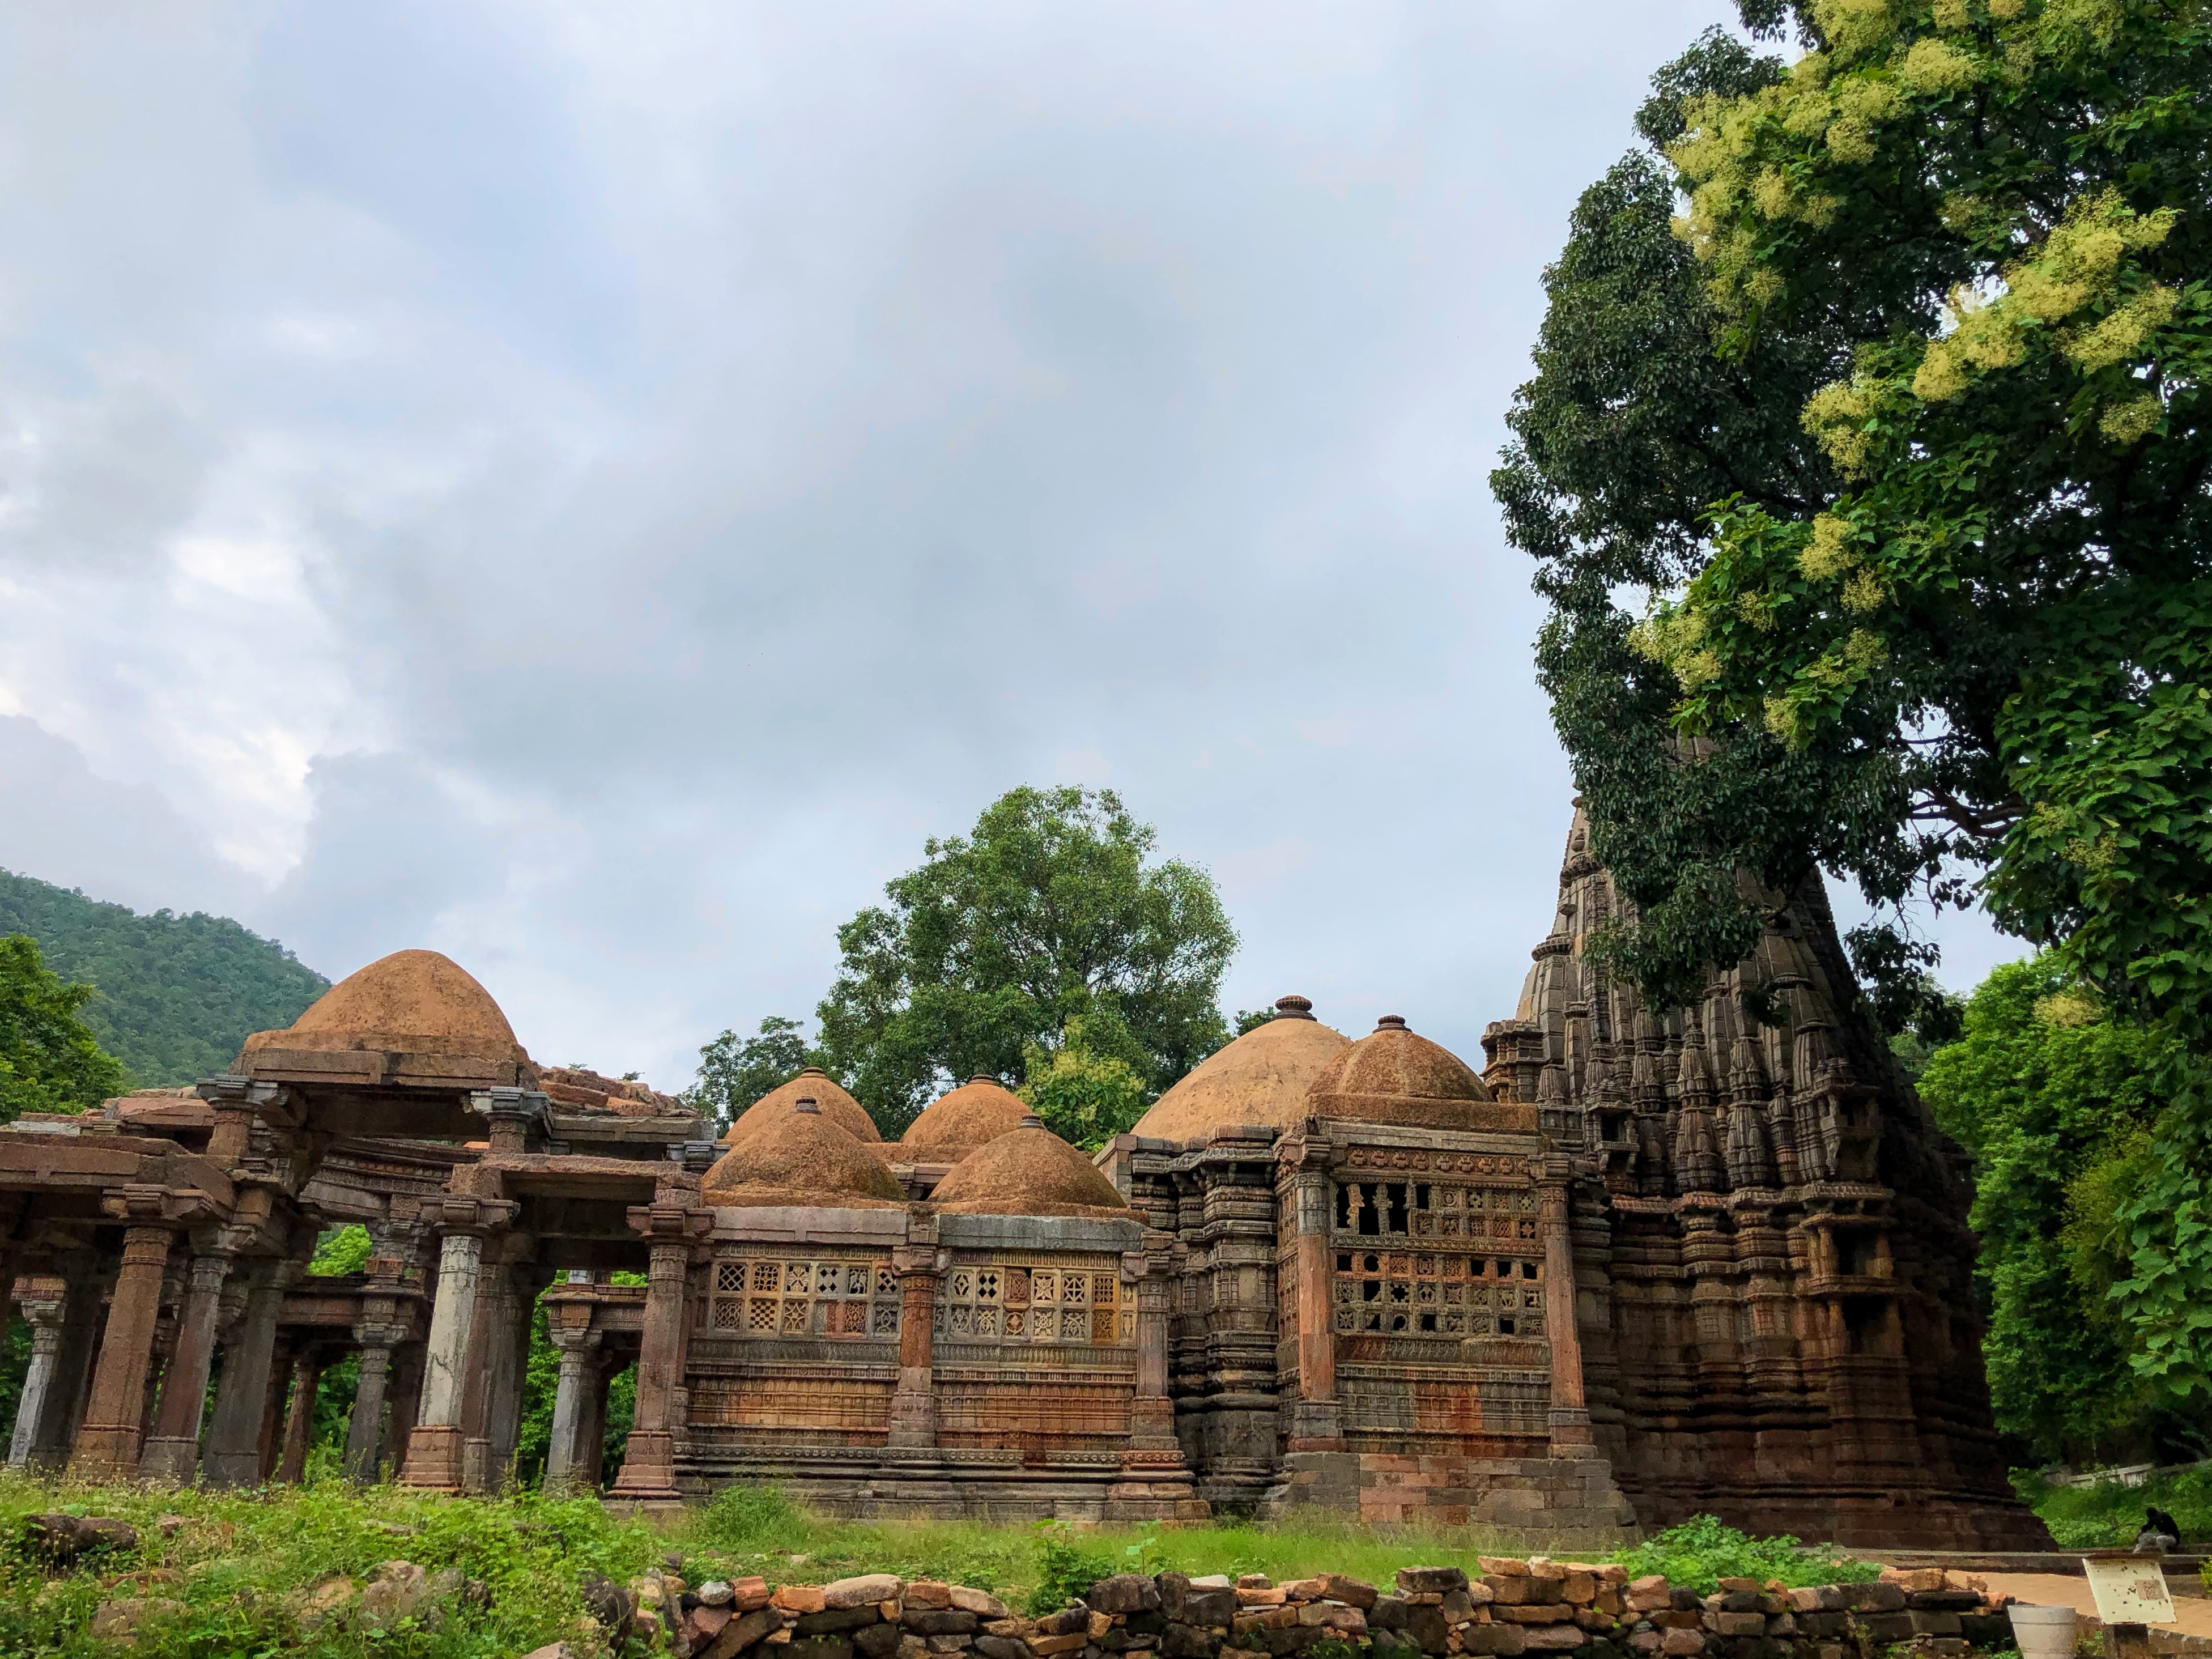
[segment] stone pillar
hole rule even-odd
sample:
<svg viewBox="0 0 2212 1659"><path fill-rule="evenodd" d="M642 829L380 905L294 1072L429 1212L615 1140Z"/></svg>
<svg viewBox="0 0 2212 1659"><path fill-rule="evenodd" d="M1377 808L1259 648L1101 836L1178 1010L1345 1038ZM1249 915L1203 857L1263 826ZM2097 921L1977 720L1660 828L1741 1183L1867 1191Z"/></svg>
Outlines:
<svg viewBox="0 0 2212 1659"><path fill-rule="evenodd" d="M463 1457L462 1399L466 1351L476 1314L483 1237L479 1231L457 1230L447 1232L441 1245L439 1278L428 1339L423 1354L419 1413L407 1443L404 1483L455 1492L462 1490Z"/></svg>
<svg viewBox="0 0 2212 1659"><path fill-rule="evenodd" d="M688 1197L629 1210L629 1225L651 1241L647 1293L643 1318L634 1421L614 1494L618 1498L666 1502L681 1501L674 1485L674 1411L682 1385L687 1334L687 1289L690 1241L712 1228L712 1213L696 1207L696 1186Z"/></svg>
<svg viewBox="0 0 2212 1659"><path fill-rule="evenodd" d="M1556 1457L1586 1458L1595 1455L1590 1418L1585 1401L1570 1219L1568 1172L1565 1158L1547 1160L1541 1192L1541 1223L1546 1248L1545 1326L1549 1345L1551 1389L1549 1418L1551 1455Z"/></svg>
<svg viewBox="0 0 2212 1659"><path fill-rule="evenodd" d="M463 1375L461 1399L462 1453L461 1481L463 1491L479 1493L496 1492L503 1482L495 1448L500 1419L519 1389L513 1372L519 1310L514 1270L503 1264L479 1260L474 1310Z"/></svg>
<svg viewBox="0 0 2212 1659"><path fill-rule="evenodd" d="M501 1491L511 1481L520 1435L521 1407L527 1379L528 1360L537 1319L537 1295L544 1288L541 1273L527 1265L515 1265L507 1268L509 1305L505 1346L495 1352L494 1387L485 1422L487 1445L484 1478L486 1492Z"/></svg>
<svg viewBox="0 0 2212 1659"><path fill-rule="evenodd" d="M25 1303L22 1311L33 1331L32 1351L15 1421L8 1458L9 1467L20 1470L29 1468L42 1420L52 1395L58 1355L63 1331L63 1311L61 1303Z"/></svg>
<svg viewBox="0 0 2212 1659"><path fill-rule="evenodd" d="M424 1369L425 1345L410 1343L394 1351L386 1393L390 1411L379 1463L380 1473L388 1458L396 1478L401 1476L418 1418Z"/></svg>
<svg viewBox="0 0 2212 1659"><path fill-rule="evenodd" d="M1131 1432L1133 1446L1150 1449L1181 1449L1175 1431L1173 1407L1169 1393L1169 1344L1172 1267L1163 1253L1156 1258L1137 1257L1133 1275L1137 1302L1137 1380L1132 1410Z"/></svg>
<svg viewBox="0 0 2212 1659"><path fill-rule="evenodd" d="M100 1328L106 1280L97 1253L88 1250L71 1250L56 1258L66 1289L59 1309L59 1328L50 1382L42 1401L27 1462L29 1468L41 1471L59 1471L69 1461L86 1401L87 1387Z"/></svg>
<svg viewBox="0 0 2212 1659"><path fill-rule="evenodd" d="M144 1480L191 1485L198 1472L200 1431L219 1319L222 1291L233 1263L229 1254L210 1250L192 1258L174 1349L164 1373L152 1431L140 1458L140 1474Z"/></svg>
<svg viewBox="0 0 2212 1659"><path fill-rule="evenodd" d="M286 1416L282 1452L275 1478L281 1482L296 1485L303 1480L313 1430L323 1358L318 1350L304 1346L294 1358L289 1402Z"/></svg>
<svg viewBox="0 0 2212 1659"><path fill-rule="evenodd" d="M125 1229L120 1268L112 1297L99 1363L69 1468L72 1478L92 1481L125 1478L137 1474L146 1378L159 1311L161 1292L173 1234L167 1225L140 1224Z"/></svg>
<svg viewBox="0 0 2212 1659"><path fill-rule="evenodd" d="M605 1483L605 1443L610 1391L612 1382L626 1363L619 1353L603 1353L591 1372L588 1420L582 1429L580 1478L576 1483L586 1490L596 1491Z"/></svg>
<svg viewBox="0 0 2212 1659"><path fill-rule="evenodd" d="M280 1330L280 1340L272 1352L260 1426L257 1437L258 1483L266 1486L275 1480L283 1449L283 1410L296 1350L293 1342L283 1340Z"/></svg>
<svg viewBox="0 0 2212 1659"><path fill-rule="evenodd" d="M264 1261L254 1265L252 1282L237 1328L223 1349L223 1367L201 1462L203 1479L208 1486L223 1487L258 1485L263 1476L263 1434L278 1322L284 1289L284 1263Z"/></svg>
<svg viewBox="0 0 2212 1659"><path fill-rule="evenodd" d="M357 1382L345 1449L345 1465L348 1480L358 1484L372 1484L378 1479L384 1438L384 1412L392 1366L392 1348L402 1334L398 1328L369 1323L356 1326L353 1334L357 1344Z"/></svg>
<svg viewBox="0 0 2212 1659"><path fill-rule="evenodd" d="M597 1331L555 1327L550 1334L559 1352L559 1370L544 1479L546 1488L581 1486L589 1465L582 1437L592 1418L591 1397L602 1335Z"/></svg>
<svg viewBox="0 0 2212 1659"><path fill-rule="evenodd" d="M1137 1383L1132 1401L1129 1444L1121 1455L1119 1479L1107 1491L1103 1518L1114 1523L1158 1519L1198 1520L1210 1514L1210 1507L1199 1498L1176 1433L1170 1385L1169 1346L1171 1293L1175 1282L1170 1236L1147 1229L1145 1250L1122 1257L1122 1277L1136 1298Z"/></svg>
<svg viewBox="0 0 2212 1659"><path fill-rule="evenodd" d="M1337 1396L1330 1243L1332 1179L1324 1161L1328 1150L1324 1146L1307 1147L1304 1163L1291 1175L1288 1194L1294 1238L1293 1255L1297 1274L1298 1394L1291 1405L1290 1451L1334 1452L1343 1449L1342 1407Z"/></svg>
<svg viewBox="0 0 2212 1659"><path fill-rule="evenodd" d="M933 1381L933 1319L940 1265L933 1228L926 1239L893 1249L891 1263L899 1279L902 1297L898 1378L892 1403L887 1443L891 1448L928 1449L937 1444L937 1414Z"/></svg>

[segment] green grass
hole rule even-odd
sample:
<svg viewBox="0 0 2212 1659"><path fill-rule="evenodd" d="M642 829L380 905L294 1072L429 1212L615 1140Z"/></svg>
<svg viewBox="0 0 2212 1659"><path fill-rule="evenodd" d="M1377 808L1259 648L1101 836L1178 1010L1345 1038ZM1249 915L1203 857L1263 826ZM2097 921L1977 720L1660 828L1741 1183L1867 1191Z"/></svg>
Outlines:
<svg viewBox="0 0 2212 1659"><path fill-rule="evenodd" d="M1100 1572L1179 1571L1194 1576L1261 1572L1279 1581L1331 1570L1388 1587L1401 1565L1460 1565L1476 1572L1478 1554L1524 1554L1480 1528L1410 1528L1318 1524L1267 1527L1241 1524L1139 1528L998 1525L979 1522L841 1521L820 1516L771 1489L748 1486L730 1488L691 1514L678 1534L689 1553L728 1574L763 1577L774 1583L820 1583L868 1571L935 1577L992 1590L1011 1603L1025 1603L1046 1580L1065 1584L1086 1570L1055 1554L1073 1550Z"/></svg>
<svg viewBox="0 0 2212 1659"><path fill-rule="evenodd" d="M44 1485L15 1474L0 1477L0 1653L90 1659L106 1650L85 1633L94 1607L107 1599L137 1595L183 1602L185 1613L139 1644L143 1659L219 1659L280 1653L316 1659L505 1659L559 1639L592 1652L577 1581L584 1569L625 1580L656 1563L669 1545L645 1522L612 1517L597 1502L523 1494L500 1500L447 1500L386 1486L358 1492L325 1474L305 1486L234 1494ZM431 1571L454 1565L488 1583L495 1599L489 1613L454 1613L441 1632L403 1631L378 1637L337 1630L299 1638L285 1606L286 1596L339 1573L364 1580L380 1561L408 1559ZM139 1530L140 1547L130 1554L53 1576L17 1550L25 1515L54 1509L122 1518ZM164 1513L185 1517L176 1536L165 1540L153 1524ZM404 1535L380 1528L378 1522L418 1528Z"/></svg>
<svg viewBox="0 0 2212 1659"><path fill-rule="evenodd" d="M2146 1507L2154 1505L2169 1513L2182 1528L2184 1543L2201 1547L2212 1540L2212 1468L2201 1468L2164 1478L2137 1488L2110 1483L2081 1488L2054 1486L2027 1471L2014 1471L2014 1482L2023 1500L2043 1519L2058 1544L2064 1548L2124 1547L2131 1545L2144 1521Z"/></svg>
<svg viewBox="0 0 2212 1659"><path fill-rule="evenodd" d="M1790 1587L1875 1580L1880 1577L1880 1565L1840 1555L1830 1548L1806 1548L1792 1537L1755 1538L1723 1524L1711 1516L1702 1516L1668 1529L1619 1558L1632 1577L1661 1573L1674 1585L1692 1588L1702 1595L1713 1594L1723 1577L1778 1581Z"/></svg>
<svg viewBox="0 0 2212 1659"><path fill-rule="evenodd" d="M1524 1554L1481 1530L1310 1524L1265 1528L1246 1523L1151 1528L842 1521L823 1516L768 1486L737 1486L666 1523L617 1516L593 1499L548 1498L526 1491L498 1499L444 1499L386 1485L358 1491L337 1480L334 1460L320 1453L306 1486L230 1494L46 1484L0 1474L0 1651L88 1659L98 1650L83 1632L97 1604L131 1594L182 1601L186 1613L142 1650L143 1659L229 1659L229 1656L301 1655L317 1659L504 1659L556 1640L570 1641L582 1659L600 1659L577 1591L581 1571L626 1581L677 1550L690 1580L757 1576L776 1583L812 1583L874 1571L989 1589L1016 1607L1042 1610L1108 1572L1265 1573L1278 1582L1331 1570L1388 1587L1403 1565L1457 1565L1477 1574L1480 1554ZM380 1562L398 1557L434 1571L453 1565L489 1583L495 1600L489 1614L453 1611L442 1629L373 1636L343 1629L298 1636L286 1600L337 1573L364 1580ZM1701 1519L1617 1558L1634 1573L1657 1571L1707 1589L1719 1576L1778 1577L1794 1584L1873 1575L1874 1568L1799 1551L1790 1540L1754 1540ZM26 1514L55 1509L118 1516L140 1530L135 1553L56 1576L15 1550ZM153 1522L166 1512L185 1517L176 1537L163 1540ZM1559 1551L1580 1559L1607 1559L1601 1553Z"/></svg>

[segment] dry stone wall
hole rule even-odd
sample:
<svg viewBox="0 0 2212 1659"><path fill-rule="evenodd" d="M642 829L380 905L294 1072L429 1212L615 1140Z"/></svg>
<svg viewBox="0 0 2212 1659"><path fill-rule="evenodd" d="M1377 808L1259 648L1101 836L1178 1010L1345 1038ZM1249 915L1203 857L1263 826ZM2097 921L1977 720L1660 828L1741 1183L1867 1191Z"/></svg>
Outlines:
<svg viewBox="0 0 2212 1659"><path fill-rule="evenodd" d="M1018 1615L987 1591L885 1574L772 1590L759 1578L706 1587L663 1609L675 1651L701 1659L928 1659L970 1652L987 1659L1319 1659L1552 1654L1599 1659L1880 1659L1888 1650L1942 1659L2014 1645L2003 1597L1991 1597L1979 1577L1946 1570L1888 1571L1879 1582L1789 1589L1778 1583L1729 1578L1706 1595L1654 1576L1632 1579L1619 1565L1480 1557L1478 1577L1456 1567L1404 1568L1389 1589L1335 1573L1277 1584L1262 1577L1117 1576L1097 1582L1082 1600L1038 1618Z"/></svg>

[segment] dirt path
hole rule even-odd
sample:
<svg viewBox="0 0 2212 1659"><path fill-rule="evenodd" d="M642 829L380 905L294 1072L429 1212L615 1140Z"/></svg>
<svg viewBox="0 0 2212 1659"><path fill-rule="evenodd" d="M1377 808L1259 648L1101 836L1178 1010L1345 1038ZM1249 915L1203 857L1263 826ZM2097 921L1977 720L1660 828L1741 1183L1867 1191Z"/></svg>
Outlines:
<svg viewBox="0 0 2212 1659"><path fill-rule="evenodd" d="M2057 1574L1976 1574L1985 1578L1990 1592L2008 1595L2022 1601L2052 1605L2070 1604L2081 1613L2095 1617L2095 1603L2087 1578ZM2172 1598L2177 1619L2172 1624L2158 1627L2212 1639L2212 1597L2175 1594Z"/></svg>

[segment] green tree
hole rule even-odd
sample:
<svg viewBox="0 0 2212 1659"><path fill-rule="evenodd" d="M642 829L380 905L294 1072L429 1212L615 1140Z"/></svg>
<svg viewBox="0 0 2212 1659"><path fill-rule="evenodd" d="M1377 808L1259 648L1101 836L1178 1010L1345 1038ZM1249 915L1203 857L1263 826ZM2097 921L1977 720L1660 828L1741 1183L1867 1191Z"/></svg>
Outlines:
<svg viewBox="0 0 2212 1659"><path fill-rule="evenodd" d="M1149 1103L1147 1091L1136 1066L1144 1058L1109 1008L1103 1006L1091 1015L1071 1017L1054 1043L1030 1042L1024 1047L1025 1082L1017 1092L1057 1135L1085 1151L1095 1151L1135 1123Z"/></svg>
<svg viewBox="0 0 2212 1659"><path fill-rule="evenodd" d="M2126 1205L2130 1270L2114 1286L2142 1374L2194 1388L2212 1356L2212 514L2203 387L2212 350L2207 174L2212 40L2203 5L1829 0L1791 9L1810 51L1790 67L1711 37L1663 73L1639 124L1656 146L1583 198L1498 485L1516 541L1539 557L1553 608L1539 656L1605 859L1638 909L1604 942L1612 960L1667 1001L1740 952L1759 920L1738 870L1786 892L1816 866L1851 875L1875 903L1894 908L1917 890L1963 905L1980 891L2002 927L2044 945L2115 1013L2171 1034L2147 1187ZM1854 935L1854 959L1892 1029L1928 1007L1921 970L1933 957L1892 919ZM1662 246L1658 209L1680 191L1691 209ZM1782 8L1757 4L1745 21L1778 27Z"/></svg>
<svg viewBox="0 0 2212 1659"><path fill-rule="evenodd" d="M771 1015L762 1020L757 1035L742 1039L727 1028L701 1048L698 1075L681 1097L708 1119L717 1133L727 1128L744 1110L810 1064L820 1063L804 1039L801 1022Z"/></svg>
<svg viewBox="0 0 2212 1659"><path fill-rule="evenodd" d="M1221 979L1237 941L1209 875L1182 860L1150 861L1157 834L1133 818L1115 793L1069 787L1012 790L983 811L969 836L927 841L922 866L886 884L887 905L866 908L839 931L842 972L820 1008L822 1064L843 1079L889 1133L897 1132L945 1081L975 1074L1012 1076L1024 1066L1025 1045L1052 1046L1070 1021L1109 1012L1130 1038L1129 1059L1148 1098L1173 1082L1227 1037L1217 1002Z"/></svg>
<svg viewBox="0 0 2212 1659"><path fill-rule="evenodd" d="M250 1032L286 1026L330 988L329 981L294 958L280 944L253 934L234 921L198 913L179 916L163 909L145 915L24 876L0 871L0 933L21 933L37 939L49 967L66 979L89 981L99 988L82 1015L103 1047L124 1062L138 1086L186 1085L227 1069Z"/></svg>
<svg viewBox="0 0 2212 1659"><path fill-rule="evenodd" d="M2040 1461L2110 1456L2129 1453L2203 1455L2201 1429L2192 1447L2185 1423L2129 1364L2136 1334L2110 1301L2111 1286L2124 1275L2128 1251L2116 1237L2116 1215L2133 1200L2147 1174L2142 1155L2147 1132L2165 1106L2157 1089L2169 1040L2108 1016L2051 956L1997 968L1965 1005L1963 1036L1929 1057L1918 1085L1942 1126L1975 1156L1976 1195L1971 1220L1982 1242L1976 1274L1990 1313L1984 1352L1999 1428L2025 1437Z"/></svg>
<svg viewBox="0 0 2212 1659"><path fill-rule="evenodd" d="M129 1086L123 1065L102 1049L80 1015L96 991L90 984L66 983L45 966L37 943L25 935L0 937L0 1121L11 1121L24 1112L77 1112L91 1108Z"/></svg>

